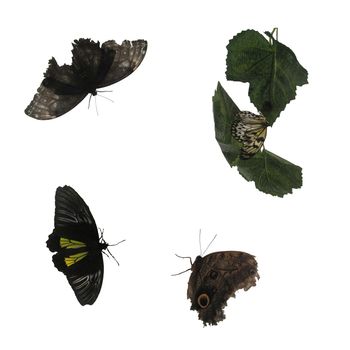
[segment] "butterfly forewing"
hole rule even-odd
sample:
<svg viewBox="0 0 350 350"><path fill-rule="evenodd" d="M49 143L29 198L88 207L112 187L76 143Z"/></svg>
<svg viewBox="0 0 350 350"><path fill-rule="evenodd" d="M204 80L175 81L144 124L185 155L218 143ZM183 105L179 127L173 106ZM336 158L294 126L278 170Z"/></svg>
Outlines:
<svg viewBox="0 0 350 350"><path fill-rule="evenodd" d="M137 40L132 42L125 40L121 45L117 44L114 40L111 40L103 43L102 48L110 49L115 52L114 60L106 76L103 80L98 87L104 87L115 83L125 78L137 69L137 68L141 63L146 53L147 49L147 41L143 40Z"/></svg>
<svg viewBox="0 0 350 350"><path fill-rule="evenodd" d="M241 159L248 159L255 155L259 151L263 145L266 138L267 130L268 125L265 117L261 115L257 115L247 111L240 111L235 117L235 119L232 125L232 136L237 140L242 143L241 152Z"/></svg>
<svg viewBox="0 0 350 350"><path fill-rule="evenodd" d="M71 227L71 225L90 225L90 232L87 232L90 236L91 232L98 241L98 233L96 224L88 206L84 201L74 189L68 186L58 187L56 191L56 195L55 200L56 204L55 213L55 228L60 227Z"/></svg>
<svg viewBox="0 0 350 350"><path fill-rule="evenodd" d="M31 102L25 110L25 112L27 115L36 119L45 120L52 119L60 116L66 113L72 109L84 99L87 94L61 95L55 93L52 89L45 87L42 83L38 89L36 94Z"/></svg>

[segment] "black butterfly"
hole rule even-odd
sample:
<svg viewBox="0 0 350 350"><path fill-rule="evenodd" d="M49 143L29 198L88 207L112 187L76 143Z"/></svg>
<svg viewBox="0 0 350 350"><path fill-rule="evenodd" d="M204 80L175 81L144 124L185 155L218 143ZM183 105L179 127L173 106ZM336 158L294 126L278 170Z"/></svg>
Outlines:
<svg viewBox="0 0 350 350"><path fill-rule="evenodd" d="M93 304L97 298L100 292L102 284L104 271L103 264L102 251L110 246L104 240L102 236L99 238L97 227L89 208L84 201L73 188L67 186L57 188L55 199L55 227L52 234L50 234L46 243L50 251L57 252L52 258L54 264L57 269L65 274L77 298L81 305Z"/></svg>
<svg viewBox="0 0 350 350"><path fill-rule="evenodd" d="M74 40L72 54L72 65L67 65L59 66L54 57L49 62L49 66L47 70L44 74L44 78L33 99L25 111L27 115L34 118L43 120L56 118L68 112L84 99L88 94L97 95L96 89L113 84L123 79L132 73L141 63L146 53L147 47L147 43L145 40L125 41L120 45L113 40L105 41L100 48L100 42L96 43L89 39Z"/></svg>

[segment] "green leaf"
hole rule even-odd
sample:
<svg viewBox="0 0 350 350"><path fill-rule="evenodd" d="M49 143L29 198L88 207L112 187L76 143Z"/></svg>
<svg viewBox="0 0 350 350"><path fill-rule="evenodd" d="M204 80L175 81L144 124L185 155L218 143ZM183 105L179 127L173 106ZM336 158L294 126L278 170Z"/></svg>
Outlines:
<svg viewBox="0 0 350 350"><path fill-rule="evenodd" d="M253 157L247 160L239 159L237 163L239 173L248 181L254 181L256 188L265 193L277 196L282 197L286 194L291 193L293 188L300 188L302 185L302 168L289 162L286 160L266 150L258 153Z"/></svg>
<svg viewBox="0 0 350 350"><path fill-rule="evenodd" d="M271 44L263 35L256 31L252 30L248 30L240 33L230 40L228 46L226 78L229 80L249 82L249 94L251 101L255 106L267 119L271 126L290 101L296 97L296 87L307 83L307 79L308 73L299 63L293 51L273 38L269 32L264 33L271 38Z"/></svg>
<svg viewBox="0 0 350 350"><path fill-rule="evenodd" d="M218 83L217 88L213 97L213 108L215 127L215 133L216 139L219 144L222 151L226 159L231 166L235 165L236 162L240 154L240 150L241 146L239 142L235 140L232 136L231 129L234 117L240 110L232 100L223 88L219 82Z"/></svg>

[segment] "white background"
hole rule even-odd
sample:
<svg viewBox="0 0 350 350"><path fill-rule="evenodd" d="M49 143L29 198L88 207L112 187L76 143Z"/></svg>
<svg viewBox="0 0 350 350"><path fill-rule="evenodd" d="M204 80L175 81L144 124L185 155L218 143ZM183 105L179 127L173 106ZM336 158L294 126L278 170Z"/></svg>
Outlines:
<svg viewBox="0 0 350 350"><path fill-rule="evenodd" d="M65 1L9 1L2 4L1 93L1 254L0 349L225 349L349 349L349 246L348 242L349 188L349 69L349 43L348 12L343 1L324 2L234 1ZM282 199L261 193L227 164L215 139L211 100L218 79L241 109L256 112L248 97L248 84L225 81L227 41L243 29L270 30L279 26L279 40L291 48L309 73L309 84L297 89L297 99L291 102L268 134L266 148L303 168L303 187ZM60 64L71 62L71 41L81 37L99 40L147 39L149 44L146 58L136 72L112 87L113 93L107 94L115 103L98 98L99 116L93 108L87 109L87 99L66 115L51 121L37 121L23 113L39 86L49 58L54 56ZM99 298L93 306L80 306L64 276L55 269L45 242L53 227L55 189L64 184L72 186L87 202L99 227L104 228L106 242L128 241L112 249L121 265L105 258L105 279ZM260 282L247 292L238 291L236 299L230 299L225 311L227 318L216 327L203 327L186 296L189 273L174 277L169 275L189 268L189 261L175 258L174 253L195 257L199 253L198 236L201 227L204 247L217 232L217 238L208 251L241 250L256 255L259 264Z"/></svg>

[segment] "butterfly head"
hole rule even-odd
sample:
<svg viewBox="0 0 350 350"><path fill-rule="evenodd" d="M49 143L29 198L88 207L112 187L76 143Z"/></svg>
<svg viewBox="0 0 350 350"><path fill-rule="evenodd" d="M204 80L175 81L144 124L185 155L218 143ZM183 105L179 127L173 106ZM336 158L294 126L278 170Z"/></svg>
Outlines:
<svg viewBox="0 0 350 350"><path fill-rule="evenodd" d="M100 245L101 250L106 250L108 248L109 244L107 243L103 240L104 241L100 241L99 243L99 247Z"/></svg>

